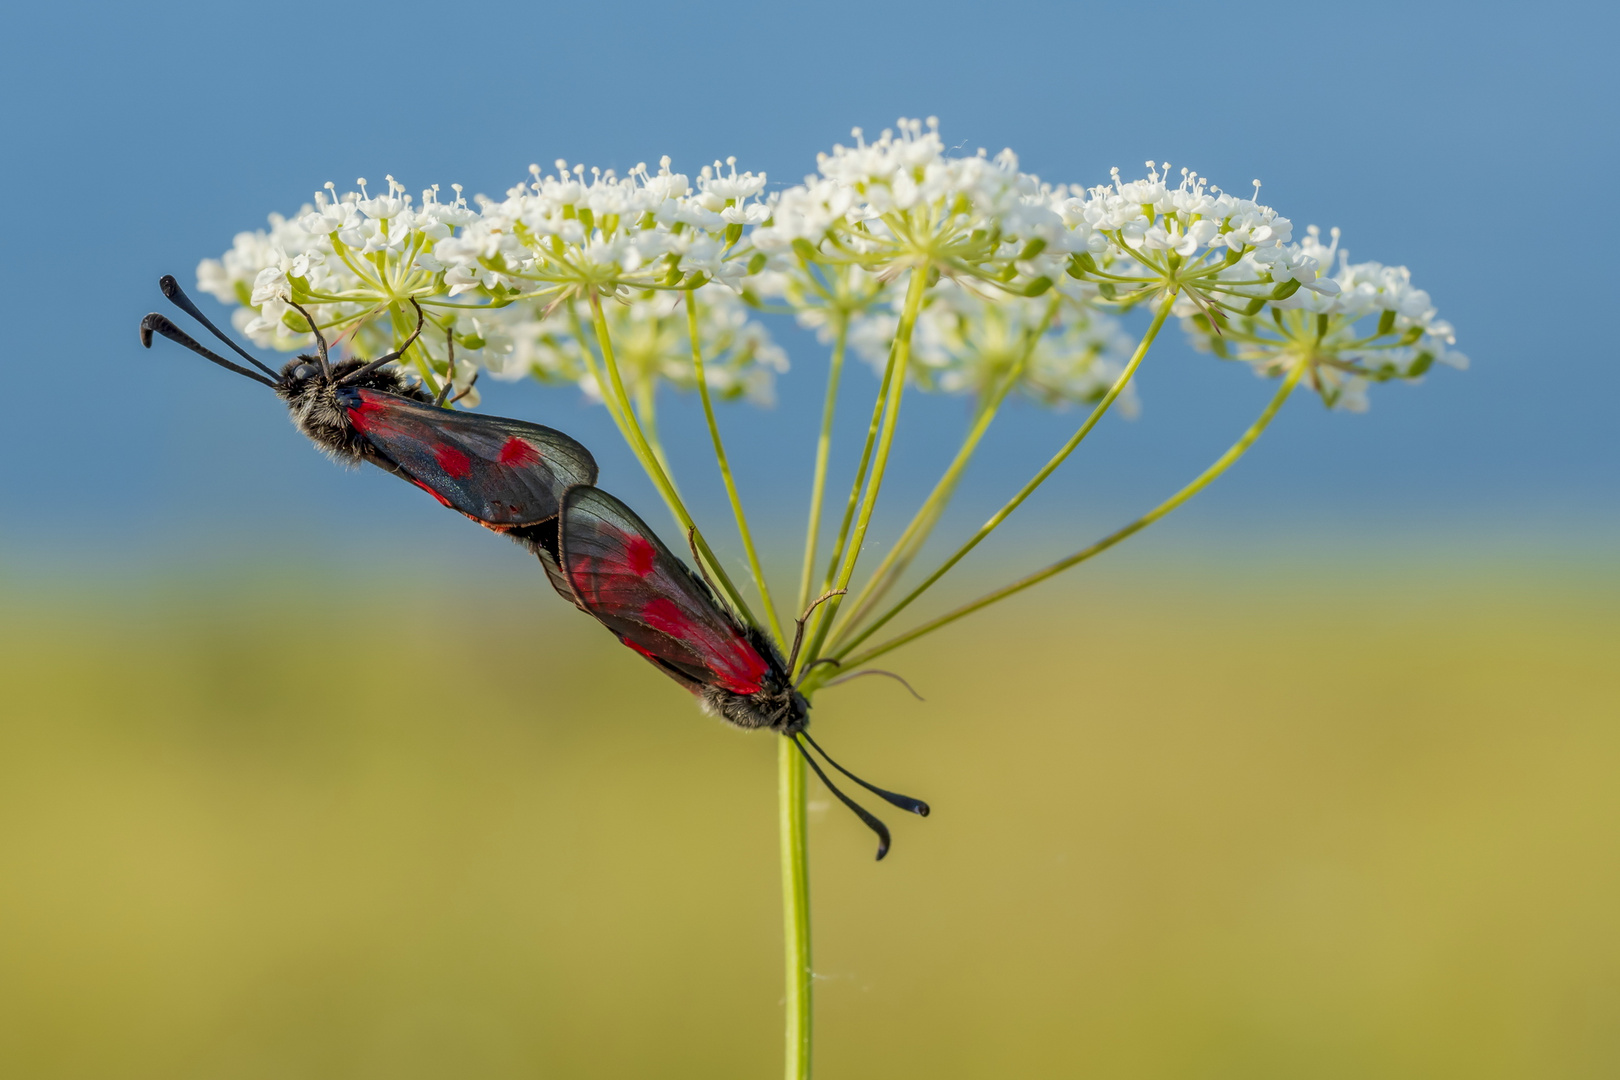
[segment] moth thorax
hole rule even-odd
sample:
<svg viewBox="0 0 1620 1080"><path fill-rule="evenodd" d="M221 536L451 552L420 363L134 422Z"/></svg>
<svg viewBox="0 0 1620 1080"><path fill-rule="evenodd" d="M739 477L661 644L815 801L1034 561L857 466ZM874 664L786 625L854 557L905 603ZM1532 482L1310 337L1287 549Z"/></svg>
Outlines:
<svg viewBox="0 0 1620 1080"><path fill-rule="evenodd" d="M768 729L784 733L803 729L807 722L808 706L803 697L790 688L764 689L751 694L739 694L717 687L710 686L702 688L701 695L705 710L738 727L749 730Z"/></svg>
<svg viewBox="0 0 1620 1080"><path fill-rule="evenodd" d="M287 400L293 424L324 451L338 459L357 464L364 458L363 443L350 420L347 411L338 400L335 388L323 377L318 376L286 387L283 396Z"/></svg>

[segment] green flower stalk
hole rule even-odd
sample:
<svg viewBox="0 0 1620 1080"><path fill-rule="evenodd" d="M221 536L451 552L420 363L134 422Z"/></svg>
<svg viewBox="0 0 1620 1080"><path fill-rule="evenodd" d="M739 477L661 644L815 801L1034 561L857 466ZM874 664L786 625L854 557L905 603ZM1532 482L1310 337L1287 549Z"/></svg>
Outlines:
<svg viewBox="0 0 1620 1080"><path fill-rule="evenodd" d="M1066 571L1135 535L1200 493L1248 452L1301 384L1332 408L1362 410L1372 384L1420 379L1438 363L1464 367L1454 333L1404 267L1350 262L1334 229L1326 243L1314 225L1295 243L1292 222L1253 197L1232 196L1185 169L1172 187L1169 166L1150 162L1145 176L1091 187L1052 186L1020 170L1014 154L952 156L929 119L818 155L816 176L765 196L766 176L715 163L694 176L638 165L625 176L558 161L549 175L536 166L500 200L429 187L416 198L390 176L385 195L326 187L295 215L270 217L268 230L238 235L230 252L199 265L198 285L234 308L233 323L262 347L306 348L310 329L291 305L303 306L337 349L377 357L408 340L419 304L430 327L399 361L430 392L452 379L462 407L476 407L478 375L574 384L605 408L724 599L744 621L760 625L682 496L659 434L659 393L696 391L761 617L779 647L790 641L770 587L772 566L797 566L796 617L823 591L836 593L809 615L794 673L808 699L904 646ZM1281 382L1270 402L1223 454L1167 500L1102 539L956 608L905 628L899 621L1069 460L1110 412L1136 413L1134 379L1174 318L1195 348ZM787 359L761 320L776 313L816 330L829 352L801 552L775 553L759 545L721 433L725 402L771 403ZM912 574L1009 401L1045 408L1089 407L1042 467L931 569ZM805 762L785 737L777 759L786 999L785 1077L809 1080L813 1013ZM875 567L865 557L891 460L902 452L899 419L907 392L960 394L973 403L962 442ZM873 366L879 379L846 497L828 504L836 413L849 390L845 364L851 352ZM1123 318L1146 322L1138 337L1125 333Z"/></svg>

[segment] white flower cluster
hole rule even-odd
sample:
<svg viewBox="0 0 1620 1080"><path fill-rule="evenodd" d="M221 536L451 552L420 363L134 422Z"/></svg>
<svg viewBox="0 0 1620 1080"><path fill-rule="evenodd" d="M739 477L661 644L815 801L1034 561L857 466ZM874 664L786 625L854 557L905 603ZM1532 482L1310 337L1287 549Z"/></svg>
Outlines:
<svg viewBox="0 0 1620 1080"><path fill-rule="evenodd" d="M704 373L711 394L722 399L744 398L764 407L774 403L774 376L788 370L788 357L735 293L721 285L709 284L695 290ZM597 377L601 347L590 324L564 309L514 305L502 327L508 332L501 342L486 349L485 362L493 377L510 380L531 377L550 383L577 383L596 401L605 395ZM647 291L604 309L609 335L624 380L634 389L645 389L662 382L684 391L698 388L683 292Z"/></svg>
<svg viewBox="0 0 1620 1080"><path fill-rule="evenodd" d="M610 323L629 332L651 317L672 335L679 322L680 350L665 350L661 369L679 386L691 387L690 360L684 317L670 318L677 291L655 299L652 289L699 290L702 335L715 354L707 378L717 395L771 401L774 374L787 362L762 326L749 320L734 291L710 289L704 283L718 280L735 290L748 269L735 244L745 226L765 221L764 175L706 166L694 186L664 159L657 175L639 165L628 178L558 162L554 176L532 167L533 181L512 188L503 202L480 198L471 207L457 184L453 202L440 202L438 186L423 191L420 208L391 175L384 196L371 197L362 178L359 191L339 195L331 183L292 218L272 214L269 230L240 234L222 260L204 260L197 270L200 288L237 306L232 322L258 345L291 351L313 341L289 300L312 310L327 337L369 356L385 352L407 337L414 324L413 298L438 330L425 333L409 355L420 377L428 381L449 369L449 334L455 336L458 385L480 367L507 378L515 372L553 379L572 377L594 395L600 390L581 357L569 315L583 298L609 296L604 312ZM684 355L686 369L669 358ZM641 336L662 341L662 331Z"/></svg>
<svg viewBox="0 0 1620 1080"><path fill-rule="evenodd" d="M625 176L559 161L549 175L536 167L500 201L429 188L416 200L390 176L385 195L327 188L293 217L271 216L269 230L239 234L231 251L197 269L200 287L238 308L234 324L259 344L289 350L307 345L307 329L288 301L308 307L326 333L361 355L375 355L401 343L414 325L414 299L434 325L406 359L430 385L446 371L448 335L469 370L577 381L596 393L586 351L601 316L627 361L681 387L693 385L675 296L698 289L705 339L714 342L709 380L719 394L765 401L784 358L734 297L759 307L773 301L828 338L842 326L863 355L887 356L913 270L922 295L913 378L921 387L983 394L1009 342L1032 329L1056 295L1062 311L1039 341L1018 383L1020 392L1050 403L1093 400L1123 344L1115 324L1099 310L1170 302L1199 346L1276 373L1278 356L1316 341L1317 388L1335 404L1355 406L1367 381L1415 377L1435 361L1460 364L1452 331L1402 268L1350 263L1313 229L1296 243L1292 223L1257 198L1230 195L1185 168L1172 186L1169 166L1149 162L1145 176L1089 188L1050 185L1020 170L1013 152L951 156L931 119L902 121L869 143L856 128L853 146L835 146L803 183L765 197L766 176L717 163L689 179L663 158L656 173L639 164ZM1377 315L1377 334L1356 336L1355 323Z"/></svg>
<svg viewBox="0 0 1620 1080"><path fill-rule="evenodd" d="M719 280L735 288L747 271L747 261L734 250L745 226L762 224L769 211L757 198L767 182L764 174L738 173L732 158L728 174L717 163L700 171L695 191L687 176L672 172L666 156L655 175L639 164L625 179L593 168L587 183L584 167L559 160L552 176L531 165L532 181L509 189L505 201L481 200L480 214L458 235L441 240L417 264L442 274L452 297L477 289L496 302L518 296L534 296L551 302L658 287L689 287L702 281Z"/></svg>
<svg viewBox="0 0 1620 1080"><path fill-rule="evenodd" d="M1182 169L1182 181L1175 189L1167 186L1169 163L1164 164L1165 175L1150 160L1147 177L1124 183L1117 168L1112 170L1113 184L1094 187L1061 201L1058 208L1066 223L1086 240L1086 248L1094 255L1130 256L1149 253L1149 266L1154 253L1174 253L1185 261L1210 248L1225 251L1273 250L1291 240L1292 222L1254 200L1236 197L1224 192L1190 170Z"/></svg>
<svg viewBox="0 0 1620 1080"><path fill-rule="evenodd" d="M1270 303L1272 314L1242 314L1222 320L1217 334L1207 314L1183 309L1183 324L1196 348L1249 363L1261 376L1279 376L1301 361L1310 365L1309 381L1329 406L1354 411L1365 411L1368 383L1421 377L1436 361L1463 370L1468 358L1454 349L1455 331L1449 322L1440 319L1428 293L1412 286L1408 269L1375 263L1350 263L1347 252L1339 248L1340 230L1332 229L1329 244L1322 243L1319 227L1312 225L1299 248L1299 257L1315 267L1338 265L1337 271L1320 279L1318 289L1300 291Z"/></svg>
<svg viewBox="0 0 1620 1080"><path fill-rule="evenodd" d="M1008 149L989 159L983 150L973 157L947 157L935 117L926 123L904 120L871 143L855 128L856 147L835 146L831 153L818 155L819 174L771 198L769 221L749 235L754 248L767 256L773 269L789 271L805 262L848 263L889 278L914 266L946 276L993 281L1007 291L1035 295L1049 287L1063 271L1074 236L1052 206L1054 192L1035 177L1018 171L1016 156Z"/></svg>
<svg viewBox="0 0 1620 1080"><path fill-rule="evenodd" d="M1135 344L1116 318L1069 294L1080 290L1068 288L1037 298L982 293L961 283L943 281L931 293L915 329L910 377L921 389L973 396L982 403L1009 389L1047 406L1097 402L1117 379ZM858 315L851 324L851 345L877 372L882 373L900 316L891 308ZM1133 387L1127 387L1117 405L1129 417L1139 410Z"/></svg>
<svg viewBox="0 0 1620 1080"><path fill-rule="evenodd" d="M455 185L453 202L440 202L438 186L423 191L420 208L393 176L387 176L387 195L370 196L365 179L357 181L360 190L339 195L331 182L294 216L269 215L270 230L237 234L232 249L219 260L203 259L197 270L198 286L223 302L242 305L233 315L233 324L258 345L289 351L305 347L313 340L301 318L290 308L289 299L311 309L328 339L352 336L357 352L372 356L392 348L411 298L431 306L443 290L435 274L416 264L425 251L478 218ZM407 334L413 322L402 323Z"/></svg>

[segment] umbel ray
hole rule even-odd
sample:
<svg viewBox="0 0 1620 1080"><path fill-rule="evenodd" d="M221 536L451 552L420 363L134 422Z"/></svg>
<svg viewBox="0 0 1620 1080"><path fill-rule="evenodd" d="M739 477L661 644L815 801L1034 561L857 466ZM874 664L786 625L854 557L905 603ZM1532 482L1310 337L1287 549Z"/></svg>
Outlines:
<svg viewBox="0 0 1620 1080"><path fill-rule="evenodd" d="M370 463L399 476L480 524L517 542L538 556L555 590L697 697L705 710L743 730L767 729L790 739L829 790L879 836L878 860L890 849L888 827L835 786L805 744L843 775L897 807L926 817L927 803L871 785L833 760L808 733L809 704L790 677L810 610L800 617L791 656L785 661L767 635L730 611L707 581L687 568L628 506L595 486L597 467L589 452L569 436L538 424L445 409L450 380L435 399L392 366L419 336L424 321L419 307L416 329L400 348L374 360L346 359L334 363L313 317L293 303L313 331L318 351L296 356L277 371L260 362L210 322L169 275L159 281L163 294L251 365L246 368L207 349L160 313L146 315L139 330L146 347L157 333L229 370L269 387L287 404L295 426L331 457L346 464Z"/></svg>

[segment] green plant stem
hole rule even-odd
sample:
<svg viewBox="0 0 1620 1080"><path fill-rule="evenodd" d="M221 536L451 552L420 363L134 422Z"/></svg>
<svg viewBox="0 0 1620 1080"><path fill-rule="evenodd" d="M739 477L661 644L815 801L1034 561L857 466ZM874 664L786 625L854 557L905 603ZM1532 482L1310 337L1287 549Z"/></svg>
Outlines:
<svg viewBox="0 0 1620 1080"><path fill-rule="evenodd" d="M842 639L877 607L909 567L932 531L957 488L962 470L955 467L959 461L964 467L978 436L983 437L979 421L987 418L982 414L976 414L974 423L956 458L879 565L847 607L845 616L829 635L831 651L836 651Z"/></svg>
<svg viewBox="0 0 1620 1080"><path fill-rule="evenodd" d="M625 442L634 450L634 441L630 434L627 422L619 409L617 400L613 396L604 372L600 368L595 352L590 348L575 306L571 302L568 307L574 338L579 344L584 361L602 395L603 403Z"/></svg>
<svg viewBox="0 0 1620 1080"><path fill-rule="evenodd" d="M785 648L786 642L734 480L718 426L703 363L699 330L696 291L692 289L685 294L688 327L695 375L716 458L754 580L772 633L778 645Z"/></svg>
<svg viewBox="0 0 1620 1080"><path fill-rule="evenodd" d="M1028 482L971 537L915 588L842 646L836 658L842 660L855 648L902 611L947 573L1008 517L1055 471L1089 434L1129 383L1168 317L1174 301L1174 294L1166 293L1151 323L1126 366L1109 390L1074 434L1032 479Z"/></svg>
<svg viewBox="0 0 1620 1080"><path fill-rule="evenodd" d="M640 378L635 384L635 412L645 434L651 451L678 495L679 489L662 445L658 427L656 407L656 383L650 378Z"/></svg>
<svg viewBox="0 0 1620 1080"><path fill-rule="evenodd" d="M864 445L851 486L842 518L834 543L823 584L823 592L831 589L843 556L844 547L858 509L869 465L886 407L894 370L894 349L892 345L875 400ZM823 639L826 624L823 620L825 611L825 605L814 613L809 634L809 646L801 651L799 671L813 658Z"/></svg>
<svg viewBox="0 0 1620 1080"><path fill-rule="evenodd" d="M640 427L627 395L612 347L605 316L598 296L593 292L590 296L594 328L613 394L625 421L622 430L649 477L658 489L681 529L692 537L695 545L729 600L746 620L757 625L740 593L732 582L688 512L665 471L660 464Z"/></svg>
<svg viewBox="0 0 1620 1080"><path fill-rule="evenodd" d="M869 475L859 512L843 553L842 567L833 585L836 590L846 589L854 571L880 490L897 425L911 351L911 338L926 287L929 270L927 264L913 267L899 325L896 332L886 404ZM815 659L837 614L842 596L833 596L817 614L826 613L820 619L808 653L810 659Z"/></svg>
<svg viewBox="0 0 1620 1080"><path fill-rule="evenodd" d="M1172 512L1208 486L1242 456L1264 431L1291 394L1310 365L1308 359L1300 359L1294 366L1262 413L1234 444L1195 479L1153 510L1086 548L1000 589L996 590L908 632L847 660L842 670L855 668L965 616L1041 582L1114 546Z"/></svg>
<svg viewBox="0 0 1620 1080"><path fill-rule="evenodd" d="M807 832L807 771L801 756L789 737L778 738L779 830L785 949L785 1080L809 1080L811 1068L812 1026L812 987Z"/></svg>
<svg viewBox="0 0 1620 1080"><path fill-rule="evenodd" d="M809 605L819 536L833 422L848 334L848 314L840 310L836 317L835 339L830 361L822 421L817 447L797 609L802 612Z"/></svg>
<svg viewBox="0 0 1620 1080"><path fill-rule="evenodd" d="M843 626L832 633L835 648L840 636L857 625L876 604L904 571L927 538L955 491L963 472L1007 395L1020 379L1041 339L1046 333L1057 311L1058 300L1054 299L1048 306L1042 322L1030 335L1005 375L982 401L977 416L954 459L894 545L850 604L850 613Z"/></svg>

